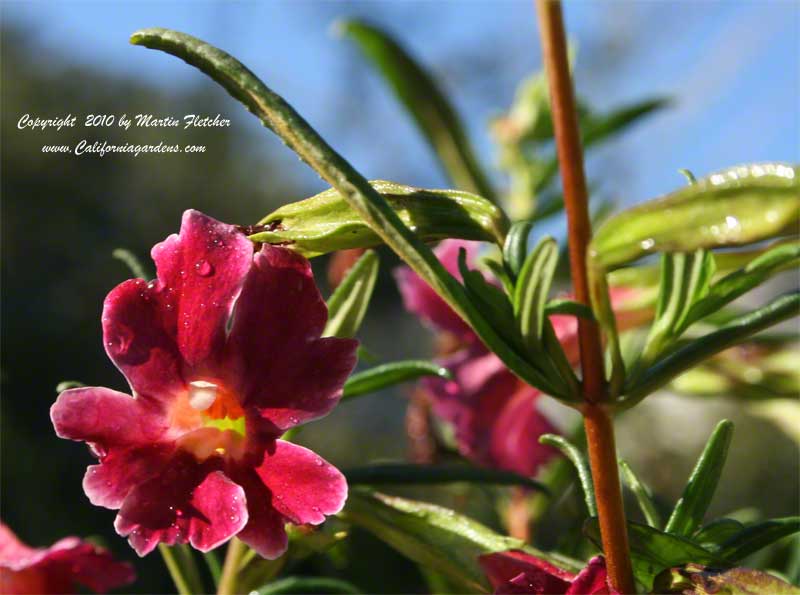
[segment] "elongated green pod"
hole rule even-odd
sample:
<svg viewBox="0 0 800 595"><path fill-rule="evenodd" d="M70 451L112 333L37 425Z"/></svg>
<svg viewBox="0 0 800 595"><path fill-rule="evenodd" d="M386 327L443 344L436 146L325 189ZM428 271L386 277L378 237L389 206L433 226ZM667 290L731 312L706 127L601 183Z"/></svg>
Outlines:
<svg viewBox="0 0 800 595"><path fill-rule="evenodd" d="M405 225L425 241L455 238L493 242L502 245L508 226L504 213L489 201L477 195L457 190L428 190L376 179L369 184L383 196ZM250 235L252 241L285 245L309 258L338 250L372 247L381 244L382 240L348 203L336 189L330 189L310 198L282 206L258 223L268 229Z"/></svg>
<svg viewBox="0 0 800 595"><path fill-rule="evenodd" d="M596 266L610 270L654 252L690 252L703 248L743 245L797 232L800 213L800 168L780 163L766 163L737 166L712 174L661 198L638 205L607 220L596 233L590 245L590 257Z"/></svg>

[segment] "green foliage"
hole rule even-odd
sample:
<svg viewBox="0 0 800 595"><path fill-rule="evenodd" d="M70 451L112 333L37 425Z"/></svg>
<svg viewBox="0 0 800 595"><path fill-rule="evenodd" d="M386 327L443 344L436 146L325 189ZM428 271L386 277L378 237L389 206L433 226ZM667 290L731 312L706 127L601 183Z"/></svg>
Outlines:
<svg viewBox="0 0 800 595"><path fill-rule="evenodd" d="M543 434L539 439L540 443L552 446L560 450L575 468L583 491L584 499L589 516L597 516L597 511L595 497L594 486L590 467L582 452L574 445L564 438L560 436L552 434Z"/></svg>
<svg viewBox="0 0 800 595"><path fill-rule="evenodd" d="M503 244L508 225L503 212L485 198L467 192L452 190L427 190L379 180L369 182L372 188L382 196L405 225L424 241L432 241L447 238L488 241ZM378 246L382 241L336 189L329 189L310 198L282 206L261 220L258 224L267 228L250 236L253 241L286 245L309 258L337 250Z"/></svg>
<svg viewBox="0 0 800 595"><path fill-rule="evenodd" d="M449 509L434 505L357 489L351 491L345 510L341 514L343 519L369 531L412 560L437 571L465 589L489 592L489 587L484 574L478 564L478 557L482 554L513 549L519 549L573 571L580 569L580 563L562 557L545 554L513 538L501 536L482 525Z"/></svg>
<svg viewBox="0 0 800 595"><path fill-rule="evenodd" d="M726 459L733 433L733 423L728 420L723 420L717 426L709 439L703 452L699 458L685 488L682 496L676 505L665 527L665 531L679 536L688 536L695 532L701 525L706 512L711 502L722 472Z"/></svg>
<svg viewBox="0 0 800 595"><path fill-rule="evenodd" d="M543 492L549 495L549 490L542 482L514 473L500 470L462 465L423 465L399 463L383 463L344 470L349 485L365 484L370 485L405 485L438 484L461 482L468 482L480 484L509 485L521 486Z"/></svg>
<svg viewBox="0 0 800 595"><path fill-rule="evenodd" d="M413 118L418 128L438 157L443 167L456 187L478 194L490 200L495 200L494 193L476 158L460 120L451 104L431 75L394 39L386 32L362 21L344 20L336 23L336 29L343 35L355 42L364 55L370 60L389 85L397 98Z"/></svg>
<svg viewBox="0 0 800 595"><path fill-rule="evenodd" d="M373 251L366 251L349 271L327 302L328 310L328 321L322 335L344 338L354 337L360 327L371 299L377 277L379 266L378 254Z"/></svg>
<svg viewBox="0 0 800 595"><path fill-rule="evenodd" d="M734 167L710 175L661 198L635 206L607 220L594 235L590 247L590 254L595 266L610 270L654 252L692 252L696 250L748 244L796 232L800 213L800 169L779 163L766 163Z"/></svg>
<svg viewBox="0 0 800 595"><path fill-rule="evenodd" d="M618 461L621 473L621 478L623 482L633 493L646 520L648 525L656 529L661 529L662 523L660 516L653 500L652 494L648 487L641 481L628 464L622 460Z"/></svg>
<svg viewBox="0 0 800 595"><path fill-rule="evenodd" d="M348 399L375 392L394 385L428 376L443 378L451 378L450 372L438 364L423 360L406 360L380 365L351 375L346 382L343 389L342 400Z"/></svg>
<svg viewBox="0 0 800 595"><path fill-rule="evenodd" d="M747 526L738 533L731 536L720 544L717 553L720 557L732 563L737 562L767 546L787 536L800 532L800 517L796 516L779 519L774 519Z"/></svg>
<svg viewBox="0 0 800 595"><path fill-rule="evenodd" d="M531 221L521 221L513 224L506 238L503 248L503 259L514 279L519 276L528 255L528 239L534 223Z"/></svg>

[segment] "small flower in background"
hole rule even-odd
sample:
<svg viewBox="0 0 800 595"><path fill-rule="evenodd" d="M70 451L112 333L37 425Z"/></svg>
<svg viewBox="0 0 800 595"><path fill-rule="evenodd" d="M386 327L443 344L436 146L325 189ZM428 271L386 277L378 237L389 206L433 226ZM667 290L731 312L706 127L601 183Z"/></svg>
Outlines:
<svg viewBox="0 0 800 595"><path fill-rule="evenodd" d="M136 579L134 571L130 563L116 562L108 551L73 536L61 539L49 548L32 548L21 542L5 524L0 523L0 593L4 595L64 594L77 593L79 585L98 593L104 593L131 583Z"/></svg>
<svg viewBox="0 0 800 595"><path fill-rule="evenodd" d="M557 451L548 446L538 444L536 438L540 435L557 431L553 425L537 407L540 392L522 382L507 369L497 356L487 350L469 326L412 270L405 267L396 270L396 277L406 308L435 330L449 338L449 353L437 360L453 374L453 380L426 379L420 384L431 398L433 414L453 426L459 450L466 457L481 464L517 472L530 476ZM458 255L461 248L466 249L468 261L474 260L480 244L456 240L447 240L440 243L435 252L445 268L454 275L458 275ZM565 340L563 331L559 332L557 317L552 317L560 339Z"/></svg>
<svg viewBox="0 0 800 595"><path fill-rule="evenodd" d="M288 546L284 523L317 524L342 508L348 491L343 474L310 450L276 439L288 429L326 415L340 400L342 385L356 363L356 340L320 337L327 319L327 308L316 287L308 260L283 248L266 245L254 255L252 243L235 228L192 210L185 213L180 231L152 249L158 278L150 283L137 278L120 284L106 297L102 319L105 350L129 382L134 397L100 386L63 391L50 412L58 436L87 442L101 464L88 467L83 486L92 504L119 510L114 527L143 556L159 544L188 543L205 552L237 536L267 559L280 556Z"/></svg>
<svg viewBox="0 0 800 595"><path fill-rule="evenodd" d="M514 550L480 556L479 561L496 594L509 595L619 595L618 592L608 586L605 560L601 555L591 559L585 568L575 575L524 552Z"/></svg>
<svg viewBox="0 0 800 595"><path fill-rule="evenodd" d="M555 449L538 443L538 435L557 432L555 426L539 408L541 392L523 382L507 369L498 357L486 349L472 329L411 269L403 267L396 271L396 278L406 309L420 317L426 325L439 332L439 344L447 346L438 362L452 372L453 380L425 379L420 384L431 398L434 415L453 426L460 453L478 463L531 476L556 453ZM578 326L575 317L564 315L552 315L550 320L569 360L576 365L578 360ZM466 249L468 263L475 259L479 246L477 242L445 240L434 251L445 268L453 275L458 275L458 257L460 249ZM641 324L651 316L646 310L636 309L618 313L618 323L623 330ZM616 287L612 292L612 302L616 306L637 300L638 291Z"/></svg>

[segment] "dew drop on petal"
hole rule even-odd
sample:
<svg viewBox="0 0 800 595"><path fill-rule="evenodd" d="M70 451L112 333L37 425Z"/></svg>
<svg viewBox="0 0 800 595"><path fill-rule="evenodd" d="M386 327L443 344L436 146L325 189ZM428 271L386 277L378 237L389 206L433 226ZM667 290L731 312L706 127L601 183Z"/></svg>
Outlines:
<svg viewBox="0 0 800 595"><path fill-rule="evenodd" d="M195 272L202 277L206 277L210 276L214 274L214 269L213 265L209 262L205 260L200 260L194 264Z"/></svg>

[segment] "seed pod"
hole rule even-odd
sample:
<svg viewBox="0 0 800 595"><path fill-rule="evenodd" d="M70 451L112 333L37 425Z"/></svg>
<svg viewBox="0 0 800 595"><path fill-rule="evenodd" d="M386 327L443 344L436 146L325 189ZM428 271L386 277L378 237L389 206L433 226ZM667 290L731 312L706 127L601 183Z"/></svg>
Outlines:
<svg viewBox="0 0 800 595"><path fill-rule="evenodd" d="M478 195L456 190L427 190L378 180L369 182L383 196L405 224L421 238L426 241L454 238L494 242L502 246L509 224L502 210ZM264 218L259 224L267 228L249 236L255 242L287 245L308 258L338 250L371 247L381 244L381 240L347 203L334 188L307 199L283 206Z"/></svg>

